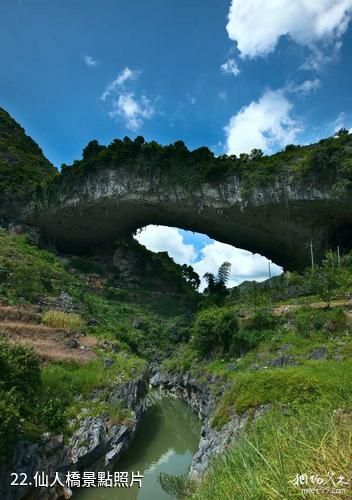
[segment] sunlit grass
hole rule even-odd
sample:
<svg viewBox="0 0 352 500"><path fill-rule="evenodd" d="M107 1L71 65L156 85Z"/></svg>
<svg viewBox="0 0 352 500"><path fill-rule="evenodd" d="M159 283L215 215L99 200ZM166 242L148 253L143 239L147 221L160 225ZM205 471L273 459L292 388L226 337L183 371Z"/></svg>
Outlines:
<svg viewBox="0 0 352 500"><path fill-rule="evenodd" d="M85 322L82 317L78 314L72 313L68 313L61 311L54 310L50 310L43 313L42 320L45 325L55 328L72 331L80 331L84 328Z"/></svg>
<svg viewBox="0 0 352 500"><path fill-rule="evenodd" d="M346 412L335 413L329 408L323 408L318 405L308 404L292 408L284 413L279 410L272 410L266 415L258 419L250 431L243 435L229 449L225 456L215 458L211 467L191 497L198 500L229 499L276 499L305 498L300 489L314 487L310 482L305 486L296 486L293 481L297 474L317 475L327 480L329 472L335 473L336 480L341 475L350 481L352 465L352 413ZM352 490L348 490L342 498L352 498ZM341 498L341 495L329 495L329 498Z"/></svg>

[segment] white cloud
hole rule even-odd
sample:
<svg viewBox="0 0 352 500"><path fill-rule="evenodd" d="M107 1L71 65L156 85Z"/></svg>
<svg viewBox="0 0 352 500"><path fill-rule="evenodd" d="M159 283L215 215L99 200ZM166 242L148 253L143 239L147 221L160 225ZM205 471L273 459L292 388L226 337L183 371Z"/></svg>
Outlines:
<svg viewBox="0 0 352 500"><path fill-rule="evenodd" d="M123 71L119 74L115 81L115 83L117 86L121 86L125 84L126 81L135 79L138 76L139 72L135 70L131 70L130 68L126 67L125 67Z"/></svg>
<svg viewBox="0 0 352 500"><path fill-rule="evenodd" d="M205 287L205 281L203 277L206 272L210 272L216 275L221 264L226 261L231 262L231 273L228 285L230 287L235 286L246 280L251 280L262 281L268 278L268 260L262 256L215 241L203 247L201 251L201 259L192 265L201 278L202 282L201 288ZM282 269L275 264L271 264L271 272L273 276L281 273Z"/></svg>
<svg viewBox="0 0 352 500"><path fill-rule="evenodd" d="M288 36L298 44L309 47L319 56L327 46L334 47L337 51L341 44L340 39L345 32L351 17L352 7L352 0L232 0L228 17L227 31L230 39L235 41L242 57L252 58L265 55L274 51L281 36Z"/></svg>
<svg viewBox="0 0 352 500"><path fill-rule="evenodd" d="M318 79L313 79L311 80L307 80L300 84L294 85L288 88L289 91L300 94L304 96L308 94L317 90L320 86L320 80Z"/></svg>
<svg viewBox="0 0 352 500"><path fill-rule="evenodd" d="M221 90L223 91L219 91L218 94L219 99L223 100L224 101L228 100L227 99L227 94L225 90Z"/></svg>
<svg viewBox="0 0 352 500"><path fill-rule="evenodd" d="M162 226L149 225L138 233L135 238L142 244L152 251L156 252L165 251L178 263L192 265L201 278L201 290L205 287L206 283L203 276L206 272L210 272L216 275L221 264L226 260L232 263L231 274L228 286L235 286L245 280L254 280L261 281L268 278L268 260L258 254L253 254L245 250L238 249L229 245L205 238L211 242L204 245L204 236L197 234L193 234L194 244L185 243L183 236L184 231L179 229ZM271 264L271 271L273 276L281 273L282 269L275 264ZM196 249L201 241L203 246L198 253Z"/></svg>
<svg viewBox="0 0 352 500"><path fill-rule="evenodd" d="M274 147L282 147L287 144L294 142L297 134L301 129L298 120L292 117L292 111L293 105L284 94L283 90L271 91L273 90L267 90L258 101L253 101L248 105L244 107L235 115L231 118L229 123L225 128L227 139L227 150L228 154L233 154L248 153L254 148L259 148L268 153L272 152Z"/></svg>
<svg viewBox="0 0 352 500"><path fill-rule="evenodd" d="M140 72L135 70L132 70L126 66L113 81L108 84L105 90L101 96L101 99L104 101L110 96L118 93L127 81L135 80L139 76Z"/></svg>
<svg viewBox="0 0 352 500"><path fill-rule="evenodd" d="M143 124L144 120L149 119L155 114L155 108L144 94L139 99L131 92L121 93L115 101L114 99L112 104L113 108L108 114L112 117L120 116L124 120L126 125L130 130L137 131Z"/></svg>
<svg viewBox="0 0 352 500"><path fill-rule="evenodd" d="M337 60L339 55L339 51L342 44L339 41L334 44L330 44L329 51L325 50L329 44L323 44L320 46L312 46L311 51L304 62L299 69L311 71L318 71L325 65L329 63L333 62Z"/></svg>
<svg viewBox="0 0 352 500"><path fill-rule="evenodd" d="M83 59L85 63L88 67L93 67L97 65L97 61L91 56L89 55L85 55L83 58Z"/></svg>
<svg viewBox="0 0 352 500"><path fill-rule="evenodd" d="M224 63L220 66L221 71L225 74L230 75L236 76L240 74L240 70L237 64L234 59L230 58Z"/></svg>
<svg viewBox="0 0 352 500"><path fill-rule="evenodd" d="M338 132L341 128L346 128L346 113L344 112L340 112L332 124L333 131L334 133Z"/></svg>
<svg viewBox="0 0 352 500"><path fill-rule="evenodd" d="M155 106L145 94L138 96L129 88L131 83L139 77L140 71L135 70L125 67L113 81L109 83L101 96L101 100L105 101L109 101L111 105L111 109L108 113L111 118L121 118L124 122L127 128L133 131L137 131L143 124L145 120L150 119L155 113Z"/></svg>
<svg viewBox="0 0 352 500"><path fill-rule="evenodd" d="M155 252L166 251L178 264L191 264L196 258L197 254L193 245L184 243L182 234L179 229L163 226L149 225L136 235L136 239L150 250Z"/></svg>

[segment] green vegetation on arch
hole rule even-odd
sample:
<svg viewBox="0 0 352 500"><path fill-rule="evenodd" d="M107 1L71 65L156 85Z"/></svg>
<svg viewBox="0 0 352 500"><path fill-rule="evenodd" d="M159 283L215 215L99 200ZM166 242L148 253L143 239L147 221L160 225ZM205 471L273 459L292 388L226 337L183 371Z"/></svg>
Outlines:
<svg viewBox="0 0 352 500"><path fill-rule="evenodd" d="M159 182L167 184L183 184L187 187L193 188L203 182L217 182L226 180L228 176L237 175L243 183L244 192L249 191L254 187L270 185L277 178L287 181L288 176L300 181L318 177L324 185L331 186L337 195L346 193L350 188L352 181L352 135L342 129L336 136L327 138L308 146L289 145L282 151L270 156L264 156L260 150L253 150L251 154L215 156L206 146L190 151L182 140L165 146L153 141L147 142L139 135L134 141L127 137L122 140L116 139L108 146L101 145L95 140L91 141L83 151L83 158L74 162L72 166L62 165L62 179L78 179L107 168L114 169L123 168L149 178L154 176Z"/></svg>

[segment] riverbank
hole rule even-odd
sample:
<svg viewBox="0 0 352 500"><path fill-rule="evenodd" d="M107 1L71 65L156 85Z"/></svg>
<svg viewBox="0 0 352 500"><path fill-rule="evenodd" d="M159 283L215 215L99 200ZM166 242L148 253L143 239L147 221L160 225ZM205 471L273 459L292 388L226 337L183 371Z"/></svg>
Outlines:
<svg viewBox="0 0 352 500"><path fill-rule="evenodd" d="M135 434L146 407L146 399L148 387L148 373L146 369L138 378L111 387L108 404L112 406L117 405L129 411L129 417L124 424L115 422L104 412L94 416L83 416L86 412L82 411L73 422L76 429L66 443L63 435L52 436L48 433L43 434L39 442L20 441L16 446L11 464L2 473L0 480L0 496L5 500L18 500L28 495L32 498L43 498L53 500L71 497L72 493L69 488L63 487L58 484L51 488L33 486L37 471L47 477L50 485L55 481L55 476L57 472L61 481L65 484L67 472L88 470L94 472L111 470L127 450ZM25 478L27 485L10 485L13 478L10 474L15 471L20 477ZM102 398L98 391L95 396L96 403Z"/></svg>
<svg viewBox="0 0 352 500"><path fill-rule="evenodd" d="M31 482L36 471L43 471L51 479L55 470L63 474L67 469L82 470L91 465L107 471L121 457L135 433L144 410L144 401L148 384L147 363L151 356L160 356L160 352L168 352L177 340L178 323L183 324L189 311L183 293L188 286L181 274L181 268L174 263L165 270L170 259L166 256L155 256L131 240L119 244L123 247L123 257L113 260L114 250L106 255L103 251L93 257L63 256L38 248L28 234L17 234L25 231L21 225L0 230L0 413L2 417L0 424L0 496L17 499L31 491L31 485L9 488L5 471L28 474L27 483ZM158 276L157 291L151 282L144 282L140 289L135 285L148 277L143 265L151 260ZM176 281L183 291L179 294L168 282ZM54 489L50 493L55 499L61 492Z"/></svg>
<svg viewBox="0 0 352 500"><path fill-rule="evenodd" d="M119 460L114 469L121 477L126 474L129 482L134 475L138 473L143 476L141 489L135 482L130 488L103 488L81 488L77 493L77 500L132 500L169 500L170 496L162 487L160 481L160 474L184 475L188 473L192 458L198 447L201 423L196 414L185 402L170 396L161 396L152 389L148 397L148 408L128 449L127 453ZM73 496L76 498L76 491Z"/></svg>
<svg viewBox="0 0 352 500"><path fill-rule="evenodd" d="M197 453L193 457L189 473L190 479L199 479L202 474L206 471L213 456L225 452L233 441L246 427L248 423L253 421L262 415L269 409L270 405L261 405L253 411L246 411L241 414L234 412L225 424L219 429L215 428L213 424L213 418L221 397L221 394L215 390L216 379L209 377L206 382L202 382L190 373L173 373L160 369L160 367L154 365L152 368L152 375L150 381L151 386L155 388L159 388L161 392L181 399L187 403L198 415L202 423L199 445Z"/></svg>
<svg viewBox="0 0 352 500"><path fill-rule="evenodd" d="M62 435L52 436L48 433L44 434L38 443L22 441L17 444L11 465L3 475L1 497L7 500L18 500L28 495L32 498L43 498L53 500L79 495L79 498L89 498L89 494L73 491L59 486L51 488L34 488L30 486L12 487L5 479L12 470L20 474L26 474L26 478L34 478L37 470L49 477L49 484L54 480L54 473L58 471L60 479L64 483L67 472L100 471L111 471L117 466L121 471L125 463L120 459L127 453L126 464L133 462L134 449L142 445L134 440L138 438L138 429L144 421L144 415L148 405L148 386L155 390L163 397L170 397L182 400L195 412L200 420L200 427L197 438L193 437L192 454L187 456L189 461L182 470L166 469L169 474L185 474L198 481L207 469L213 456L224 453L250 422L266 412L267 408L264 404L254 412L247 411L240 415L235 413L221 429L216 429L212 424L214 413L219 403L220 394L216 394L214 387L215 380L209 379L205 382L198 380L189 373L181 374L169 373L156 364L150 366L150 373L146 368L136 380L123 383L110 388L109 404L114 405L117 401L123 407L129 409L133 418L126 424L113 424L104 412L95 416L84 417L84 410L75 422L76 429L66 444ZM153 404L160 398L153 397ZM173 432L178 430L176 421ZM99 392L94 397L99 401Z"/></svg>

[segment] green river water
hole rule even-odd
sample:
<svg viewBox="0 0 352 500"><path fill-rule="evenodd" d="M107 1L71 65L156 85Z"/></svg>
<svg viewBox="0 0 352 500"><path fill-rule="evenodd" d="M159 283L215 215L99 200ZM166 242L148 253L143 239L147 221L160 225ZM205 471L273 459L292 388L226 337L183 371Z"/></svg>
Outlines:
<svg viewBox="0 0 352 500"><path fill-rule="evenodd" d="M82 489L73 496L81 500L166 500L172 498L161 487L158 481L160 472L176 474L183 474L188 471L194 454L197 450L199 442L201 423L197 416L186 403L177 399L165 397L156 400L146 413L126 455L119 461L115 469L117 471L139 472L144 475L140 490L135 484L132 488L96 488Z"/></svg>

